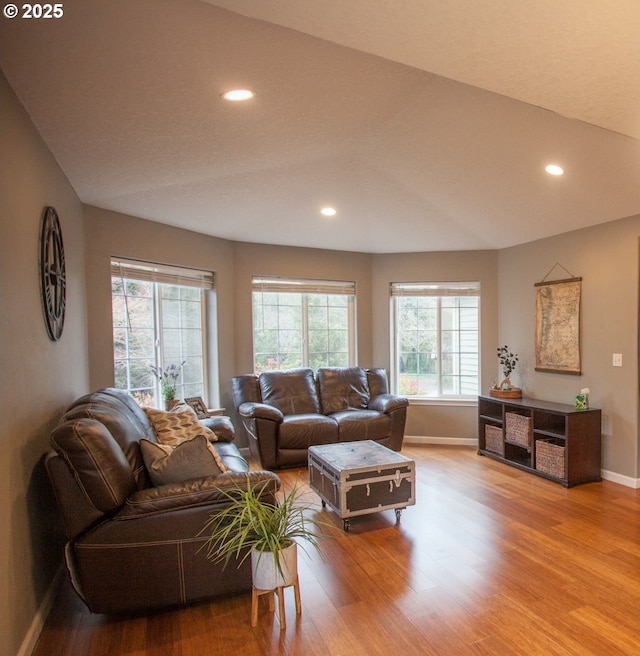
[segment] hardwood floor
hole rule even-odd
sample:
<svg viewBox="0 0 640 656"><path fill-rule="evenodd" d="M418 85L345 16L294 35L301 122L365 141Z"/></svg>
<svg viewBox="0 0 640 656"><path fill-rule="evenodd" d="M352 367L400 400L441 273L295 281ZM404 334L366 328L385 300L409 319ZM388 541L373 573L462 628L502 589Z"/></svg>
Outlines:
<svg viewBox="0 0 640 656"><path fill-rule="evenodd" d="M296 618L292 588L286 591L286 631L281 631L276 617L261 602L258 626L250 627L251 593L129 619L91 615L65 584L37 645L34 656L176 656L285 654L311 656L429 655L438 656L526 655L633 656L640 654L640 492L605 481L569 489L478 455L469 447L407 446L402 452L417 461L416 505L405 510L398 526L392 510L352 519L350 532L342 532L342 522L329 511L322 511L318 498L308 491L318 511L336 526L333 536L322 542L323 557L313 551L300 554L301 615ZM281 472L284 487L307 482L306 468Z"/></svg>

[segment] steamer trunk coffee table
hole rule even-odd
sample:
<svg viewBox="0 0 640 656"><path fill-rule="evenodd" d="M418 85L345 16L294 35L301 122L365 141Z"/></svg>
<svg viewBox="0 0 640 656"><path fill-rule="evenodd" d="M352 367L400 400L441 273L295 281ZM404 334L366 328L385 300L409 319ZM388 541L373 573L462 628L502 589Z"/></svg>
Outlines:
<svg viewBox="0 0 640 656"><path fill-rule="evenodd" d="M323 507L328 504L343 520L343 529L349 531L351 517L391 509L395 509L396 519L399 523L402 509L415 504L415 465L414 461L373 441L367 440L308 447L310 487L321 497Z"/></svg>

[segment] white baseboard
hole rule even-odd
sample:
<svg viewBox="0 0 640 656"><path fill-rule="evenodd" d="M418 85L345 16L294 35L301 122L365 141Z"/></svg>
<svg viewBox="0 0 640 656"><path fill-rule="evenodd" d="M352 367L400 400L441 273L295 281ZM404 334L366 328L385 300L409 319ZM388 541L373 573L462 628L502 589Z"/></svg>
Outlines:
<svg viewBox="0 0 640 656"><path fill-rule="evenodd" d="M56 572L30 626L18 652L16 656L31 656L34 650L47 618L64 578L66 570L63 562Z"/></svg>
<svg viewBox="0 0 640 656"><path fill-rule="evenodd" d="M601 473L603 479L629 487L635 489L640 489L640 479L627 476L606 470L602 470Z"/></svg>
<svg viewBox="0 0 640 656"><path fill-rule="evenodd" d="M473 446L477 447L478 443L477 438L444 437L420 436L412 436L404 435L404 443L411 444L429 444L446 445L469 446Z"/></svg>

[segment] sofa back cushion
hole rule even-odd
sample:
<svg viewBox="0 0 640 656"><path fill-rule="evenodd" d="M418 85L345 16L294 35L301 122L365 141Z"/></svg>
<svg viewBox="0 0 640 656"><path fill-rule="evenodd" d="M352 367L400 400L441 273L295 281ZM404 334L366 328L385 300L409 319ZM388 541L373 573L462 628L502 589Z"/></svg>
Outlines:
<svg viewBox="0 0 640 656"><path fill-rule="evenodd" d="M156 441L154 430L145 412L132 397L120 390L112 388L105 388L79 398L71 404L62 417L61 422L84 418L93 419L103 424L123 452L132 470L137 489L149 488L150 484L138 442L142 437Z"/></svg>
<svg viewBox="0 0 640 656"><path fill-rule="evenodd" d="M245 402L258 403L262 402L258 376L254 373L237 376L232 379L232 385L235 407L238 408Z"/></svg>
<svg viewBox="0 0 640 656"><path fill-rule="evenodd" d="M349 368L319 368L317 374L318 387L321 403L321 412L327 415L351 409L366 409L370 399L366 370L357 367Z"/></svg>
<svg viewBox="0 0 640 656"><path fill-rule="evenodd" d="M54 430L51 437L52 447L67 463L84 496L90 505L102 513L107 513L116 509L123 505L130 494L136 490L136 483L131 466L124 452L105 425L98 420L86 417L67 420L59 424Z"/></svg>
<svg viewBox="0 0 640 656"><path fill-rule="evenodd" d="M285 415L319 413L320 409L313 371L309 367L284 371L263 372L259 377L259 384L263 403L276 407Z"/></svg>
<svg viewBox="0 0 640 656"><path fill-rule="evenodd" d="M386 370L383 368L373 368L371 369L367 369L367 377L370 395L373 398L380 395L384 395L389 393L388 379Z"/></svg>

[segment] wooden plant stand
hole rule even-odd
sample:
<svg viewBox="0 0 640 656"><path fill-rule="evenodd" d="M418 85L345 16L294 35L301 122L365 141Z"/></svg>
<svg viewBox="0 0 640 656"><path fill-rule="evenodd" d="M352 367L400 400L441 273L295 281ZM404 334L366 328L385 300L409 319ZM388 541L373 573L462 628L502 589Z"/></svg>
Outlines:
<svg viewBox="0 0 640 656"><path fill-rule="evenodd" d="M252 587L252 600L251 623L252 627L257 626L258 616L258 607L259 597L267 594L268 608L270 612L275 612L274 593L278 596L278 615L280 626L280 630L286 630L286 620L284 600L284 591L286 587L293 587L295 600L296 615L301 615L301 601L298 577L296 577L295 581L289 586L278 587L273 590L262 590Z"/></svg>

